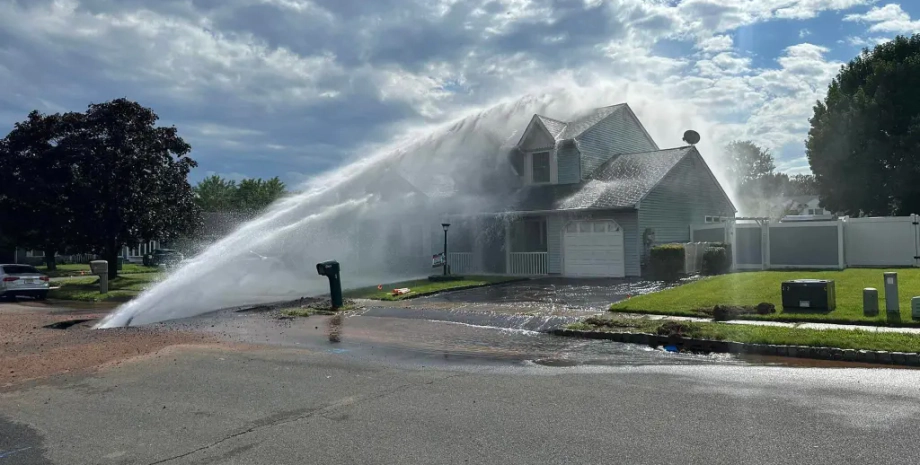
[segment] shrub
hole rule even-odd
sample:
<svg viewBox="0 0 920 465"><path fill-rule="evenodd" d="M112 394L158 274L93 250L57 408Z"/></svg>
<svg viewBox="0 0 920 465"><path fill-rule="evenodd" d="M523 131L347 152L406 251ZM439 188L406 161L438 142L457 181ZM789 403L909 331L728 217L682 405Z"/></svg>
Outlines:
<svg viewBox="0 0 920 465"><path fill-rule="evenodd" d="M702 263L702 273L705 275L714 275L727 273L731 267L731 262L730 249L727 247L709 247L704 253Z"/></svg>
<svg viewBox="0 0 920 465"><path fill-rule="evenodd" d="M685 257L685 253L683 245L677 244L667 244L653 247L650 252L650 265L653 275L656 279L669 280L677 280L683 272L685 267L684 263Z"/></svg>

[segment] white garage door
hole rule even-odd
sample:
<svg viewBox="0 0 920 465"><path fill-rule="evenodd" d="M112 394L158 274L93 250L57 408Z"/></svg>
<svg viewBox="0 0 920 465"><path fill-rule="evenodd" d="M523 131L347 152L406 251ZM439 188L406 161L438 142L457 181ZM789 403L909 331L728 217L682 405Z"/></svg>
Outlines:
<svg viewBox="0 0 920 465"><path fill-rule="evenodd" d="M568 223L563 231L563 274L567 276L594 277L625 277L624 240L622 228L615 222L610 220L595 220L591 221L579 221Z"/></svg>

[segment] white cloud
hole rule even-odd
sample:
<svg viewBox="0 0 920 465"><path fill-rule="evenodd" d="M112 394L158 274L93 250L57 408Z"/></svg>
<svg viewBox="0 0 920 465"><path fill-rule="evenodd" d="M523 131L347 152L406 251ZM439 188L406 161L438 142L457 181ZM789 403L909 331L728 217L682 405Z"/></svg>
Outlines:
<svg viewBox="0 0 920 465"><path fill-rule="evenodd" d="M862 47L873 47L880 44L890 41L891 39L887 37L861 37L852 36L848 37L844 40L837 41L840 43L846 43L853 46Z"/></svg>
<svg viewBox="0 0 920 465"><path fill-rule="evenodd" d="M732 49L733 45L733 40L731 36L727 35L716 35L718 36L709 37L701 40L697 43L696 47L704 52L718 52Z"/></svg>
<svg viewBox="0 0 920 465"><path fill-rule="evenodd" d="M799 31L799 38L804 38L812 34L812 33L809 29L805 28Z"/></svg>
<svg viewBox="0 0 920 465"><path fill-rule="evenodd" d="M907 33L914 33L920 30L920 20L912 21L909 14L903 10L899 4L888 4L883 7L874 7L864 14L852 14L844 16L844 21L851 21L871 23L868 31L872 32Z"/></svg>

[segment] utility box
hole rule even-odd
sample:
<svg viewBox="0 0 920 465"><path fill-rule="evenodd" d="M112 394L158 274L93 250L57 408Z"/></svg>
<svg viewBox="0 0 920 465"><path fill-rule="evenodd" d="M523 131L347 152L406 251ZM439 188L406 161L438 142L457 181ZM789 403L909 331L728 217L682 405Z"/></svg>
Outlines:
<svg viewBox="0 0 920 465"><path fill-rule="evenodd" d="M91 273L95 275L108 274L108 262L105 260L94 260L90 262Z"/></svg>
<svg viewBox="0 0 920 465"><path fill-rule="evenodd" d="M911 298L911 309L912 319L916 320L920 320L920 296L915 296Z"/></svg>
<svg viewBox="0 0 920 465"><path fill-rule="evenodd" d="M831 311L836 308L836 301L835 284L833 280L804 279L785 281L781 284L782 305L784 309L811 310L820 310Z"/></svg>

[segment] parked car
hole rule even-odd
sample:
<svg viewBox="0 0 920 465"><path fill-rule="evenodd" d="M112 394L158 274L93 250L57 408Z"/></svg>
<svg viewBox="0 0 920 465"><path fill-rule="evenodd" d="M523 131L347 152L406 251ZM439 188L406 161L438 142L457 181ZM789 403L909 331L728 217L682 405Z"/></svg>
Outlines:
<svg viewBox="0 0 920 465"><path fill-rule="evenodd" d="M177 251L170 249L155 249L149 254L143 255L143 265L148 266L158 266L162 264L169 266L173 266L184 260L184 255Z"/></svg>
<svg viewBox="0 0 920 465"><path fill-rule="evenodd" d="M44 300L47 296L49 289L49 277L39 272L34 266L21 264L2 264L0 267L0 298L4 298L20 296L28 296L33 297L39 300Z"/></svg>

